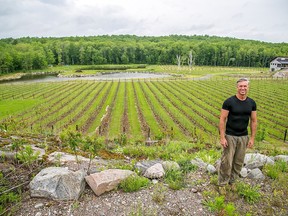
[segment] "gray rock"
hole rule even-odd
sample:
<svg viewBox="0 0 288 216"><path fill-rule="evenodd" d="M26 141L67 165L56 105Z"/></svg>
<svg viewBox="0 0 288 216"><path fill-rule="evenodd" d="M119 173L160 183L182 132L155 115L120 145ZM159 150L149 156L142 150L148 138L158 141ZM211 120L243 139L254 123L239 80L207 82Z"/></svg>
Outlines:
<svg viewBox="0 0 288 216"><path fill-rule="evenodd" d="M35 155L38 154L38 159L42 159L43 157L46 153L44 149L36 147L35 145L31 145L32 148Z"/></svg>
<svg viewBox="0 0 288 216"><path fill-rule="evenodd" d="M208 173L213 174L217 173L217 170L216 169L213 165L209 164L208 165L206 168L206 171L207 169Z"/></svg>
<svg viewBox="0 0 288 216"><path fill-rule="evenodd" d="M165 174L165 172L162 165L159 163L156 164L148 168L145 172L143 176L150 179L155 179L162 178Z"/></svg>
<svg viewBox="0 0 288 216"><path fill-rule="evenodd" d="M240 172L240 175L242 178L246 178L248 175L248 169L243 167Z"/></svg>
<svg viewBox="0 0 288 216"><path fill-rule="evenodd" d="M135 167L135 169L139 170L142 176L145 173L148 168L158 163L159 163L161 162L156 160L154 161L140 161L136 163L134 167Z"/></svg>
<svg viewBox="0 0 288 216"><path fill-rule="evenodd" d="M75 155L73 155L61 152L54 152L50 154L49 153L48 160L49 162L65 164L67 162L77 162L76 159ZM81 156L77 156L78 160L81 161L87 161L88 163L89 159Z"/></svg>
<svg viewBox="0 0 288 216"><path fill-rule="evenodd" d="M173 161L164 161L163 163L162 161L162 165L165 171L172 170L180 170L180 167L178 163Z"/></svg>
<svg viewBox="0 0 288 216"><path fill-rule="evenodd" d="M278 155L274 157L274 159L275 161L282 160L288 163L288 155Z"/></svg>
<svg viewBox="0 0 288 216"><path fill-rule="evenodd" d="M193 160L192 158L191 163L201 169L204 169L205 170L208 165L208 164L203 161L202 159L196 158L194 159Z"/></svg>
<svg viewBox="0 0 288 216"><path fill-rule="evenodd" d="M2 157L8 160L15 160L16 158L16 152L6 151L1 151L0 149L0 157ZM33 154L36 155L36 154L38 155L38 159L40 159L41 160L45 154L45 150L41 148L39 148L34 145L30 145L33 151ZM24 145L25 148L28 145ZM19 155L19 152L18 153Z"/></svg>
<svg viewBox="0 0 288 216"><path fill-rule="evenodd" d="M249 153L245 155L244 162L244 167L246 167L248 169L261 168L266 164L274 164L274 161L270 158L269 157L262 154L256 153Z"/></svg>
<svg viewBox="0 0 288 216"><path fill-rule="evenodd" d="M135 173L129 170L113 169L109 169L98 173L95 173L85 177L85 179L88 184L97 196L99 196L105 192L110 191L116 188L122 180L126 179L129 175L134 175Z"/></svg>
<svg viewBox="0 0 288 216"><path fill-rule="evenodd" d="M248 178L254 179L258 179L263 180L265 179L265 177L262 172L259 168L254 168L256 169L252 169L248 174Z"/></svg>
<svg viewBox="0 0 288 216"><path fill-rule="evenodd" d="M221 162L221 159L219 159L215 162L214 167L215 167L217 171L219 171Z"/></svg>
<svg viewBox="0 0 288 216"><path fill-rule="evenodd" d="M56 200L73 200L78 199L81 194L84 190L85 186L85 180L84 182L85 173L82 169L76 172L70 171L66 168L56 167L49 167L40 171L32 180L29 185L30 187L31 197L37 197L50 198Z"/></svg>
<svg viewBox="0 0 288 216"><path fill-rule="evenodd" d="M5 175L15 170L15 168L12 164L6 163L0 163L0 172L1 172Z"/></svg>
<svg viewBox="0 0 288 216"><path fill-rule="evenodd" d="M0 149L0 157L5 159L8 160L12 161L16 159L15 158L16 153L15 152L5 151L1 151Z"/></svg>
<svg viewBox="0 0 288 216"><path fill-rule="evenodd" d="M41 208L45 205L42 203L37 203L35 206L36 210L37 208Z"/></svg>
<svg viewBox="0 0 288 216"><path fill-rule="evenodd" d="M159 181L157 179L153 179L152 182L154 185L158 183Z"/></svg>

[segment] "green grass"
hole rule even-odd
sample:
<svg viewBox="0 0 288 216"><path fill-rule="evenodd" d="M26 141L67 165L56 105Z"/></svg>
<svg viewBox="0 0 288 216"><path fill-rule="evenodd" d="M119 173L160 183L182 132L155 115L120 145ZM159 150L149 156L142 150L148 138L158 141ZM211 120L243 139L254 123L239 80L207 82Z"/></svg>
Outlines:
<svg viewBox="0 0 288 216"><path fill-rule="evenodd" d="M119 187L125 192L134 192L140 190L142 188L147 187L150 183L149 179L145 178L146 177L138 176L131 175L125 179L121 181Z"/></svg>
<svg viewBox="0 0 288 216"><path fill-rule="evenodd" d="M164 73L169 73L177 75L183 75L183 73L185 77L199 77L204 76L208 74L213 75L217 77L228 76L241 75L252 76L250 75L257 76L269 76L269 70L268 68L264 68L234 67L224 67L218 66L220 67L202 66L193 66L191 70L188 66L181 66L179 70L178 66L172 65L149 65L148 67L147 65L147 70L151 69L150 70L155 72Z"/></svg>
<svg viewBox="0 0 288 216"><path fill-rule="evenodd" d="M282 172L283 173L287 173L288 171L288 166L287 162L286 162L282 160L279 160L274 163L276 164L269 164L265 165L264 170L264 171L266 174L266 175L275 180L276 179L278 179Z"/></svg>
<svg viewBox="0 0 288 216"><path fill-rule="evenodd" d="M14 99L0 100L0 114L1 118L9 116L17 113L21 111L26 110L33 107L35 105L40 103L41 101L41 99L39 98L37 99Z"/></svg>
<svg viewBox="0 0 288 216"><path fill-rule="evenodd" d="M166 171L165 176L164 182L167 184L168 184L169 188L173 189L174 190L180 190L180 189L185 187L184 176L182 171L180 170L172 170L174 169Z"/></svg>

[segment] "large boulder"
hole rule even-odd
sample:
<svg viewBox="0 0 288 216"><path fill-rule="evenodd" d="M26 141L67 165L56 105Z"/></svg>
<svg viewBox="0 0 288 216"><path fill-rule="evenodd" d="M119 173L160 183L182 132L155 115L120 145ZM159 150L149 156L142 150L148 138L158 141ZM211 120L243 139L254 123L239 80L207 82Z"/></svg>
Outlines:
<svg viewBox="0 0 288 216"><path fill-rule="evenodd" d="M84 191L85 185L84 176L85 178L85 171L81 170L74 172L67 169L69 168L57 167L49 167L40 171L33 179L29 184L30 188L31 196L33 197L37 197L50 198L54 200L73 200L78 199L82 192Z"/></svg>
<svg viewBox="0 0 288 216"><path fill-rule="evenodd" d="M125 179L131 175L135 174L135 173L129 170L113 169L109 169L98 173L94 173L90 175L85 177L85 179L88 184L97 196L99 196L105 192L111 191L117 187L121 181Z"/></svg>
<svg viewBox="0 0 288 216"><path fill-rule="evenodd" d="M256 153L249 153L245 155L244 163L244 167L246 167L248 169L252 169L259 168L261 169L264 165L269 164L273 165L274 163L274 161L269 157L262 154Z"/></svg>

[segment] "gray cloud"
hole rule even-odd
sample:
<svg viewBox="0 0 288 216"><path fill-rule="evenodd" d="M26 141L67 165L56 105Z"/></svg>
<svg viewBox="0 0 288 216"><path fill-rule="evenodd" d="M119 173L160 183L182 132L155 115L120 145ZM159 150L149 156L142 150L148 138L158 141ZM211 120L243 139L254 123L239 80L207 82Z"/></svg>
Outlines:
<svg viewBox="0 0 288 216"><path fill-rule="evenodd" d="M204 0L200 1L192 0L157 0L136 1L134 0L110 0L108 1L98 0L0 0L0 38L13 37L33 36L37 37L48 36L63 36L117 34L158 35L180 34L197 35L203 35L205 34L268 41L269 42L288 42L288 28L287 23L288 17L286 9L288 4L287 0L274 0L273 2L268 0L220 0L216 1L212 0Z"/></svg>

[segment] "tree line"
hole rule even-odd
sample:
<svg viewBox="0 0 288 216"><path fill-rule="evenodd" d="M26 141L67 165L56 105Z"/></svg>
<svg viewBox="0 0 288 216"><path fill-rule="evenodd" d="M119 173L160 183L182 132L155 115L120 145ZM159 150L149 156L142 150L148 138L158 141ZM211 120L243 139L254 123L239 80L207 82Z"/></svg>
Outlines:
<svg viewBox="0 0 288 216"><path fill-rule="evenodd" d="M37 69L44 69L51 65L91 65L114 64L150 64L167 65L178 64L185 65L214 66L260 67L268 67L271 60L278 56L288 56L288 43L272 43L224 37L210 36L187 36L181 35L159 36L111 35L104 35L102 36L63 37L61 38L49 37L37 38L39 37L6 38L0 40L0 73L8 73L21 70L26 71Z"/></svg>

